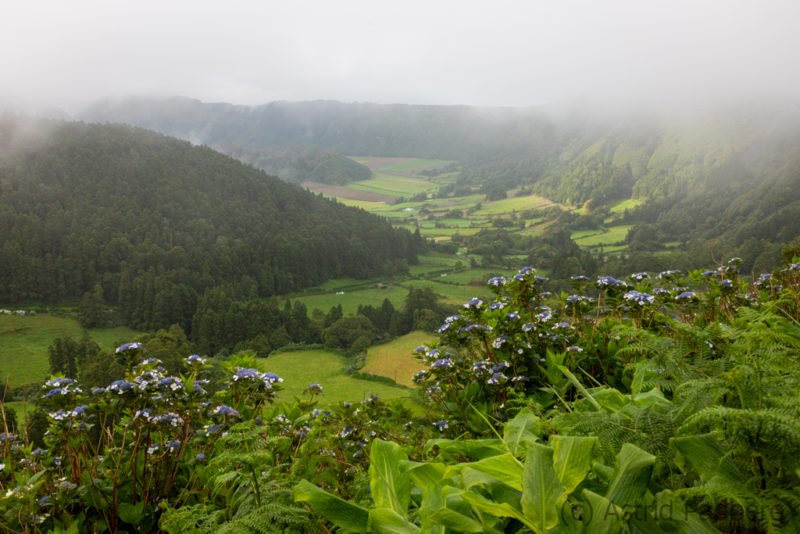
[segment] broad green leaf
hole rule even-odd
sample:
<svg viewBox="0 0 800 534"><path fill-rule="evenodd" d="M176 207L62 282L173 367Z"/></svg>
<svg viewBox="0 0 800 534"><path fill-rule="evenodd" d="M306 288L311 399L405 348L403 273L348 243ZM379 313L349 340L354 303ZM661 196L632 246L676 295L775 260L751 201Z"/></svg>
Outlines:
<svg viewBox="0 0 800 534"><path fill-rule="evenodd" d="M429 517L439 510L445 507L445 495L442 493L447 489L456 489L451 486L441 486L433 484L427 486L424 490L422 499L419 510L419 514L421 530L421 534L445 534L445 527L430 520Z"/></svg>
<svg viewBox="0 0 800 534"><path fill-rule="evenodd" d="M522 491L522 470L523 464L509 453L491 457L476 462L464 463L448 467L445 471L445 478L452 476L467 467L476 470L510 486L518 490Z"/></svg>
<svg viewBox="0 0 800 534"><path fill-rule="evenodd" d="M321 515L341 528L358 533L367 533L369 525L369 513L367 509L357 506L323 490L305 480L301 480L293 489L295 502L306 502L317 514Z"/></svg>
<svg viewBox="0 0 800 534"><path fill-rule="evenodd" d="M125 502L120 503L118 509L119 516L123 521L132 525L138 525L144 520L144 502L141 501L135 505Z"/></svg>
<svg viewBox="0 0 800 534"><path fill-rule="evenodd" d="M429 486L441 484L445 470L445 465L441 463L430 462L424 463L408 461L400 462L400 468L402 472L406 474L415 485L424 490Z"/></svg>
<svg viewBox="0 0 800 534"><path fill-rule="evenodd" d="M486 458L507 452L503 441L499 439L477 439L463 440L441 439L432 439L427 442L423 450L427 454L435 447L439 447L439 453L442 459L457 459L460 457L466 457L478 459Z"/></svg>
<svg viewBox="0 0 800 534"><path fill-rule="evenodd" d="M708 433L690 436L671 438L669 443L680 453L675 462L686 471L684 464L686 461L700 476L703 480L708 481L717 476L733 482L741 482L745 479L741 473L725 454L725 450L713 433Z"/></svg>
<svg viewBox="0 0 800 534"><path fill-rule="evenodd" d="M498 503L487 499L476 493L467 491L462 494L463 499L469 503L474 509L487 513L496 517L510 517L518 520L524 524L529 528L534 529L533 523L519 510L506 503Z"/></svg>
<svg viewBox="0 0 800 534"><path fill-rule="evenodd" d="M539 534L544 534L551 528L555 527L559 521L558 512L567 495L566 490L559 480L553 467L553 449L539 444L533 444L528 450L523 474L522 493L521 503L523 511L532 524L533 530Z"/></svg>
<svg viewBox="0 0 800 534"><path fill-rule="evenodd" d="M447 508L441 508L430 516L430 520L438 524L457 532L476 533L481 533L485 530L479 522L472 518Z"/></svg>
<svg viewBox="0 0 800 534"><path fill-rule="evenodd" d="M593 456L593 451L597 441L597 437L564 436L554 435L548 440L554 451L554 469L567 494L571 494L585 478L591 467Z"/></svg>
<svg viewBox="0 0 800 534"><path fill-rule="evenodd" d="M614 468L614 472L606 493L606 498L618 506L625 506L632 505L640 501L646 492L656 457L629 443L625 443L616 457L616 464Z"/></svg>
<svg viewBox="0 0 800 534"><path fill-rule="evenodd" d="M504 425L503 438L511 453L516 456L524 456L524 452L528 445L538 439L536 435L541 426L541 422L537 416L529 411L521 411L511 420Z"/></svg>
<svg viewBox="0 0 800 534"><path fill-rule="evenodd" d="M387 508L394 511L404 517L407 511L410 500L410 481L408 475L400 470L401 462L408 460L407 456L397 443L377 439L372 442L369 471L371 492L376 508Z"/></svg>
<svg viewBox="0 0 800 534"><path fill-rule="evenodd" d="M588 490L584 489L582 493L584 498L583 507L583 521L585 534L614 534L622 531L625 512L621 507L617 506L606 498Z"/></svg>
<svg viewBox="0 0 800 534"><path fill-rule="evenodd" d="M373 532L391 534L415 534L420 532L419 527L410 522L404 517L392 510L387 508L376 508L369 510L369 532Z"/></svg>

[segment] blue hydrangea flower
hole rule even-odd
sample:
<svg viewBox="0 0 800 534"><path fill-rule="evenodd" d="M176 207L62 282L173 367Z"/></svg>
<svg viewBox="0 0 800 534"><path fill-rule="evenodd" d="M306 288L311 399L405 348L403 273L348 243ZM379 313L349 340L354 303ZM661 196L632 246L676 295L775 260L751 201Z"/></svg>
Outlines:
<svg viewBox="0 0 800 534"><path fill-rule="evenodd" d="M497 276L499 277L494 277L488 280L487 284L496 287L498 287L504 284L505 284L506 280L503 276Z"/></svg>
<svg viewBox="0 0 800 534"><path fill-rule="evenodd" d="M51 398L56 396L59 395L63 395L66 393L64 389L60 388L53 388L45 394L42 396L46 398Z"/></svg>
<svg viewBox="0 0 800 534"><path fill-rule="evenodd" d="M118 380L113 382L108 386L107 390L116 393L121 394L133 388L134 384L125 380Z"/></svg>
<svg viewBox="0 0 800 534"><path fill-rule="evenodd" d="M498 385L506 379L505 375L501 372L497 372L492 375L492 377L487 380L487 384L490 385Z"/></svg>
<svg viewBox="0 0 800 534"><path fill-rule="evenodd" d="M434 422L433 425L435 427L441 432L448 428L448 421L444 420L439 420L441 421Z"/></svg>
<svg viewBox="0 0 800 534"><path fill-rule="evenodd" d="M44 387L62 388L75 382L73 379L67 378L61 377L63 378L56 378L46 383Z"/></svg>
<svg viewBox="0 0 800 534"><path fill-rule="evenodd" d="M497 338L492 342L492 346L497 349L501 348L503 346L502 345L506 343L508 338L504 335Z"/></svg>
<svg viewBox="0 0 800 534"><path fill-rule="evenodd" d="M696 293L691 291L684 291L675 297L675 300L688 300L692 299L696 297Z"/></svg>
<svg viewBox="0 0 800 534"><path fill-rule="evenodd" d="M207 362L206 361L205 359L196 354L189 356L185 359L186 363L193 365L197 364L199 365L203 365Z"/></svg>
<svg viewBox="0 0 800 534"><path fill-rule="evenodd" d="M264 379L270 383L278 383L283 382L283 379L276 374L271 372L268 372L263 375Z"/></svg>
<svg viewBox="0 0 800 534"><path fill-rule="evenodd" d="M261 373L257 369L249 368L237 368L235 373L233 377L232 377L234 381L243 380L261 380L262 378Z"/></svg>
<svg viewBox="0 0 800 534"><path fill-rule="evenodd" d="M588 281L588 277L583 275L575 275L577 276L572 276L570 279L574 282L581 282Z"/></svg>
<svg viewBox="0 0 800 534"><path fill-rule="evenodd" d="M483 305L483 301L476 297L474 297L468 301L464 304L464 308L478 308Z"/></svg>
<svg viewBox="0 0 800 534"><path fill-rule="evenodd" d="M120 346L116 348L115 353L118 354L128 351L133 350L138 350L142 348L142 343L138 342L130 342L132 343L127 343Z"/></svg>
<svg viewBox="0 0 800 534"><path fill-rule="evenodd" d="M154 364L162 364L161 360L160 360L156 358L152 357L144 360L136 365L137 370L138 368Z"/></svg>
<svg viewBox="0 0 800 534"><path fill-rule="evenodd" d="M453 362L448 358L444 358L438 360L432 364L431 363L431 368L435 369L448 368L453 367Z"/></svg>
<svg viewBox="0 0 800 534"><path fill-rule="evenodd" d="M312 383L306 388L309 392L313 393L320 394L324 391L321 385L317 383Z"/></svg>
<svg viewBox="0 0 800 534"><path fill-rule="evenodd" d="M598 278L596 285L601 288L614 287L624 287L626 286L625 282L618 280L610 276L603 276Z"/></svg>
<svg viewBox="0 0 800 534"><path fill-rule="evenodd" d="M212 415L219 415L235 417L239 418L241 416L238 411L225 405L221 405L217 407L212 411Z"/></svg>
<svg viewBox="0 0 800 534"><path fill-rule="evenodd" d="M642 293L637 291L630 291L624 294L624 298L625 300L633 302L641 306L648 304L653 303L655 299L653 296L646 293Z"/></svg>
<svg viewBox="0 0 800 534"><path fill-rule="evenodd" d="M502 309L507 306L507 303L502 301L497 301L493 303L488 307L488 311L493 311L497 310Z"/></svg>
<svg viewBox="0 0 800 534"><path fill-rule="evenodd" d="M199 462L205 462L206 458L206 454L201 452L195 456L195 460Z"/></svg>
<svg viewBox="0 0 800 534"><path fill-rule="evenodd" d="M649 274L646 272L641 272L639 273L635 273L631 275L631 279L632 278L637 281L641 282L641 281L649 278Z"/></svg>
<svg viewBox="0 0 800 534"><path fill-rule="evenodd" d="M427 352L428 349L429 348L424 345L421 345L417 347L414 352Z"/></svg>
<svg viewBox="0 0 800 534"><path fill-rule="evenodd" d="M659 273L658 276L659 279L671 278L680 274L681 274L681 271L677 270L667 270Z"/></svg>
<svg viewBox="0 0 800 534"><path fill-rule="evenodd" d="M520 319L520 315L518 311L513 311L506 314L506 320L510 321L512 320L516 320Z"/></svg>

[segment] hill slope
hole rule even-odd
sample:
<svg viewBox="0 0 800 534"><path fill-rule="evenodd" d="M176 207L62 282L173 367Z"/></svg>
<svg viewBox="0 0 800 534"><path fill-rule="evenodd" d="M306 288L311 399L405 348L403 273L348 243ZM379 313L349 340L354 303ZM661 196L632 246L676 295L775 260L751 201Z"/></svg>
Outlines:
<svg viewBox="0 0 800 534"><path fill-rule="evenodd" d="M655 250L669 242L707 251L713 242L719 256L746 254L747 269L759 254L775 256L776 247L800 236L795 220L800 220L800 205L795 191L800 191L800 108L792 102L748 103L739 107L672 117L605 115L590 111L530 109L484 109L464 107L355 104L332 102L278 102L256 107L203 103L183 98L161 100L137 99L98 102L83 115L86 119L129 122L211 144L222 143L247 149L270 147L291 142L355 155L430 157L458 161L458 184L482 187L480 191L498 196L518 186L528 186L532 192L558 202L579 206L587 202L594 211L633 197L646 202L627 216L626 223L635 225L628 242L637 241L636 250ZM693 259L711 262L711 256Z"/></svg>
<svg viewBox="0 0 800 534"><path fill-rule="evenodd" d="M417 240L407 231L396 231L382 219L312 194L211 150L151 132L127 126L72 123L29 123L9 116L0 123L0 253L0 302L55 301L78 297L100 285L105 303L122 305L132 326L155 328L178 322L188 327L198 296L211 287L224 286L234 295L267 296L317 284L329 278L347 276L359 278L389 273L416 261ZM48 131L34 144L17 142L20 133L38 129Z"/></svg>

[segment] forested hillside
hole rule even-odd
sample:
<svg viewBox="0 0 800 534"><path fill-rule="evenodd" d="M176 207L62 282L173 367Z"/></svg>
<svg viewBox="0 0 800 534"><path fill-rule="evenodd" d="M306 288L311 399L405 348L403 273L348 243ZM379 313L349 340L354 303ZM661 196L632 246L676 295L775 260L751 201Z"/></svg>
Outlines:
<svg viewBox="0 0 800 534"><path fill-rule="evenodd" d="M209 145L229 145L245 150L261 150L290 143L327 149L350 155L430 157L456 160L458 192L477 188L498 199L519 185L551 200L586 207L587 213L633 197L645 202L626 216L626 223L634 225L627 241L640 251L654 250L678 242L707 252L700 261L712 261L708 249L715 248L718 256L743 255L748 270L760 256L776 258L779 248L800 235L793 221L800 220L800 109L795 103L749 103L735 108L680 114L674 117L600 113L584 110L516 109L364 104L321 101L296 103L278 102L256 107L204 103L177 98L164 100L140 99L98 102L82 115L88 120L111 120L136 124Z"/></svg>
<svg viewBox="0 0 800 534"><path fill-rule="evenodd" d="M58 302L91 294L98 302L123 308L127 323L148 330L179 323L188 331L198 299L210 288L220 287L233 297L269 296L305 287L339 276L359 278L400 272L416 261L418 240L407 231L394 230L385 220L312 194L206 148L133 127L74 123L32 123L8 116L0 124L0 300L5 303ZM24 134L39 141L23 151L18 139Z"/></svg>

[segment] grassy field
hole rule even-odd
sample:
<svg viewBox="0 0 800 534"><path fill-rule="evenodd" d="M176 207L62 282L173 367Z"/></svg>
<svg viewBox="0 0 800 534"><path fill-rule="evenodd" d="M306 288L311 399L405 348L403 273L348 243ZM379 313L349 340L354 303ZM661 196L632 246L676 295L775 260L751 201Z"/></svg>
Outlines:
<svg viewBox="0 0 800 534"><path fill-rule="evenodd" d="M384 399L410 397L411 391L407 388L361 379L354 378L345 372L350 360L333 352L322 350L310 350L280 353L263 360L259 360L262 371L274 372L284 379L283 390L278 396L278 401L290 401L297 397L302 398L308 386L313 383L319 383L323 388L323 394L320 400L320 404L332 404L344 401L359 402L373 393Z"/></svg>
<svg viewBox="0 0 800 534"><path fill-rule="evenodd" d="M446 160L426 159L420 159L412 158L405 161L379 167L377 169L386 172L391 172L405 174L410 174L420 170L444 166L451 162Z"/></svg>
<svg viewBox="0 0 800 534"><path fill-rule="evenodd" d="M644 203L644 200L640 199L629 199L622 201L610 208L611 213L623 213L627 209L631 209Z"/></svg>
<svg viewBox="0 0 800 534"><path fill-rule="evenodd" d="M352 189L393 196L397 197L404 196L412 196L418 193L428 191L436 188L436 186L425 180L414 178L382 174L376 173L371 179L349 183L348 187Z"/></svg>
<svg viewBox="0 0 800 534"><path fill-rule="evenodd" d="M45 314L28 316L16 316L0 315L0 377L11 386L40 382L49 376L49 368L47 348L51 345L54 339L61 337L81 338L83 331L77 320L66 317L58 317ZM127 328L114 328L112 329L92 329L88 331L90 337L104 349L113 349L117 341L131 339L136 333Z"/></svg>
<svg viewBox="0 0 800 534"><path fill-rule="evenodd" d="M429 343L434 339L433 335L425 332L415 331L393 340L387 343L369 348L366 357L366 362L361 372L387 377L392 379L399 384L411 387L415 386L412 378L414 373L428 367L419 360L413 357L413 352L416 347Z"/></svg>
<svg viewBox="0 0 800 534"><path fill-rule="evenodd" d="M402 304L409 291L396 285L391 285L384 289L379 289L373 285L367 288L347 290L342 294L336 294L340 291L322 293L314 295L299 295L289 299L293 301L301 301L310 312L316 308L326 313L332 308L341 304L343 312L346 315L356 312L359 305L370 305L379 308L387 297L397 309Z"/></svg>
<svg viewBox="0 0 800 534"><path fill-rule="evenodd" d="M418 289L430 287L433 291L442 296L443 303L458 305L462 305L473 297L491 295L490 291L483 287L471 287L443 282L448 279L446 277L435 280L411 280L403 283L403 286L410 287L412 286Z"/></svg>
<svg viewBox="0 0 800 534"><path fill-rule="evenodd" d="M534 195L528 196L516 197L490 202L482 202L482 207L473 214L477 216L487 216L505 214L515 211L519 211L536 207L541 207L552 203L547 199Z"/></svg>
<svg viewBox="0 0 800 534"><path fill-rule="evenodd" d="M573 238L578 245L588 247L603 245L610 245L624 241L628 232L633 225L619 225L607 229L607 231L598 233L597 231L581 231L573 234ZM590 234L585 234L577 237L574 235L583 233L584 232L590 232Z"/></svg>

